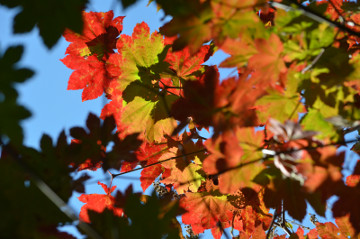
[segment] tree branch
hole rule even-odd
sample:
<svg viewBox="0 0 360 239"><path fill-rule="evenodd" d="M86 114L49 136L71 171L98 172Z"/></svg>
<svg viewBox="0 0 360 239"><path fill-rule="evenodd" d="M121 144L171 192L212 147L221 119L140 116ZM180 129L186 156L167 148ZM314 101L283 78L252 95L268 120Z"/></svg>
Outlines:
<svg viewBox="0 0 360 239"><path fill-rule="evenodd" d="M179 155L181 156L176 156L159 161L148 165L142 166L144 167L136 168L134 169L129 171L116 174L112 174L112 175L114 178L119 176L122 175L136 171L142 170L143 169L149 167L169 161L175 159L183 157L184 155ZM185 156L195 154L197 153L207 151L204 149L196 151L189 153L188 152Z"/></svg>
<svg viewBox="0 0 360 239"><path fill-rule="evenodd" d="M339 28L343 31L355 36L360 37L360 33L353 30L349 28L344 25L345 24L349 24L351 22L344 22L344 24L335 21L333 21L320 14L309 8L304 6L296 1L292 0L288 0L297 7L297 8L280 3L276 2L271 2L270 5L276 8L283 9L287 11L291 11L289 10L295 11L295 10L299 11L304 15L320 23L325 22L330 25L330 26ZM351 24L353 24L352 21Z"/></svg>

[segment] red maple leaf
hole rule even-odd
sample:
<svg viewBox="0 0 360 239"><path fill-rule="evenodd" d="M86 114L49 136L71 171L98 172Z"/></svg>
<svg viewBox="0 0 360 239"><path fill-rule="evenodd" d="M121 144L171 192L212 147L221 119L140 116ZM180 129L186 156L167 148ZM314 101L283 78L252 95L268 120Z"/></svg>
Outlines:
<svg viewBox="0 0 360 239"><path fill-rule="evenodd" d="M170 63L170 68L176 72L177 76L182 78L187 79L189 75L196 71L200 70L202 68L202 64L209 59L209 58L213 53L213 48L209 45L203 45L195 55L191 55L190 50L188 46L179 51L173 51L172 48L168 50L165 60L166 62ZM165 45L172 44L176 38L165 38Z"/></svg>
<svg viewBox="0 0 360 239"><path fill-rule="evenodd" d="M108 88L106 89L107 97L112 100L111 101L103 107L100 117L101 119L105 119L106 117L113 116L114 119L116 124L118 133L119 133L119 137L123 139L126 135L126 134L122 132L125 132L126 126L121 122L121 118L123 111L124 108L123 103L122 93L119 88L119 83L116 81L111 81Z"/></svg>
<svg viewBox="0 0 360 239"><path fill-rule="evenodd" d="M106 207L107 208L113 211L114 215L121 216L123 215L123 210L119 208L114 207L115 203L115 197L110 194L115 190L116 186L114 186L110 188L108 188L105 184L98 182L99 185L101 185L106 194L83 194L79 197L78 198L81 202L86 203L86 204L81 207L80 215L80 219L85 222L90 223L89 215L88 214L88 210L92 210L97 212L100 213L104 211Z"/></svg>
<svg viewBox="0 0 360 239"><path fill-rule="evenodd" d="M204 232L205 229L212 229L218 227L218 222L222 222L227 224L228 228L233 217L232 211L234 208L231 204L227 199L226 195L217 195L216 193L212 194L207 192L201 193L186 193L184 198L181 198L180 205L189 212L184 213L182 217L182 222L186 224L190 224L193 230L196 234ZM213 236L218 239L220 239L221 234L216 231L215 230Z"/></svg>
<svg viewBox="0 0 360 239"><path fill-rule="evenodd" d="M163 152L162 152L166 147L166 145L161 145L151 144L146 142L142 144L136 152L137 159L140 161L141 165L145 166L148 165L152 164L157 163L160 157L162 156ZM141 172L140 180L141 182L141 186L143 190L144 193L146 190L155 180L164 170L161 164L157 164L152 166L144 168Z"/></svg>
<svg viewBox="0 0 360 239"><path fill-rule="evenodd" d="M257 87L248 79L250 72L247 72L238 79L232 78L224 80L219 86L219 74L217 68L213 66L207 68L202 76L196 81L186 81L183 87L184 97L179 99L173 103L171 112L176 120L184 121L190 116L198 124L204 127L213 126L215 131L215 136L218 132L238 126L250 126L257 125L257 119L254 105L257 99L264 95L264 91Z"/></svg>
<svg viewBox="0 0 360 239"><path fill-rule="evenodd" d="M120 16L113 19L114 15L112 10L107 12L83 12L83 16L84 26L83 31L81 35L75 33L70 30L66 30L64 34L65 41L71 42L67 49L65 53L70 55L83 57L96 54L99 59L106 59L110 53L112 53L116 46L116 41L123 28L122 23L124 17Z"/></svg>
<svg viewBox="0 0 360 239"><path fill-rule="evenodd" d="M359 159L355 167L352 175L347 176L346 180L346 184L351 187L354 187L358 185L360 181L360 161Z"/></svg>
<svg viewBox="0 0 360 239"><path fill-rule="evenodd" d="M122 23L123 17L118 17L113 20L113 12L110 11L105 13L96 13L92 12L83 14L84 24L83 34L79 35L69 30L65 31L64 36L67 41L71 42L66 51L67 56L61 60L66 66L74 70L75 70L70 77L68 85L68 90L84 89L82 96L83 101L97 98L102 94L105 88L107 88L111 79L108 74L104 63L116 46L116 40L122 30Z"/></svg>

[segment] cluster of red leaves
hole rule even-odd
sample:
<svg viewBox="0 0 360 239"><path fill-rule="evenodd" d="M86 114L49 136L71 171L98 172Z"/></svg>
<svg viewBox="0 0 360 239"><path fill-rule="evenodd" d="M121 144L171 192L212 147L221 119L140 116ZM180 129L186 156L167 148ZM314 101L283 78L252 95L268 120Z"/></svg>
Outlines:
<svg viewBox="0 0 360 239"><path fill-rule="evenodd" d="M337 63L318 62L319 67L309 74L304 74L312 67L320 48L328 54L341 50L343 37L349 40L346 50L353 48L356 43L343 34L335 37L320 24L307 29L308 22L303 23L306 34L297 34L298 26L286 29L292 22L303 21L294 15L284 22L276 22L276 17L282 14L262 0L234 1L183 1L187 11L174 11L166 1L156 0L168 15L175 17L158 32L151 33L146 23L137 24L131 36L121 34L123 17L113 18L113 13L84 13L85 28L81 35L70 32L65 33L65 39L71 42L62 61L70 68L75 70L70 78L68 89L83 89L83 100L96 98L104 92L111 101L102 109L101 118L113 115L118 129L115 153L127 152L127 159L117 161L112 154L107 154L104 142L95 141L100 149L95 160L91 158L79 165L80 169L112 168L120 171L115 177L141 167L141 186L144 193L155 180L165 185L165 194L175 194L186 211L182 217L183 223L191 225L193 233L200 233L209 228L215 238L220 238L225 228L231 227L239 231L241 238L264 238L271 222L270 208L287 211L290 216L300 221L305 217L309 203L320 216L325 214L326 200L336 194L339 198L332 209L340 229L331 223L319 224L306 236L310 238L344 231L345 224L352 228L345 232L354 237L360 230L360 208L350 209L353 201L359 199L359 167L343 182L344 153L338 153L334 138L342 138L343 134L330 134L333 126L323 119L338 114L351 121L358 116L345 110L356 103L352 98L356 93L343 82L335 84L324 80L324 74L329 77L335 75L329 73ZM115 206L112 190L103 185L106 194L81 195L80 200L87 203L82 209L81 218L88 223L87 209L102 212L107 208L120 217L123 212ZM204 65L217 47L231 55L220 66L237 68L238 76L220 80L218 67ZM326 13L331 15L329 19L338 19L342 11L342 1L334 1L327 6ZM331 48L328 44L318 46L310 36L321 33L334 38ZM198 130L213 128L213 136L204 142ZM295 234L300 238L304 238L304 231L300 227ZM345 64L355 65L358 61L347 58ZM120 145L130 146L133 139L137 143L129 150ZM305 119L300 121L297 113L306 113ZM191 132L179 133L188 124ZM347 81L359 79L354 72ZM356 21L356 15L342 17ZM318 134L311 130L320 127ZM202 45L212 39L211 45ZM74 147L83 141L73 142ZM275 27L275 31L265 29ZM334 142L328 146L324 142ZM319 81L327 82L320 86ZM315 127L310 123L314 119Z"/></svg>

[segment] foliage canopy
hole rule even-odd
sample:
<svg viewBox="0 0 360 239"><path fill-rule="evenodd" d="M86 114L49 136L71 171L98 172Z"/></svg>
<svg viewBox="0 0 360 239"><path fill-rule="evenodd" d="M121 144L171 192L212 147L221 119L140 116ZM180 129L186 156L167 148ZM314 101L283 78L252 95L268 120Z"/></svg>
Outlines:
<svg viewBox="0 0 360 239"><path fill-rule="evenodd" d="M345 153L337 150L341 146L356 142L352 150L358 153L360 148L358 140L345 141L346 134L359 130L360 116L360 17L359 4L351 1L334 0L320 1L280 0L273 1L257 0L156 0L156 5L173 18L156 32L151 33L146 22L137 24L131 36L122 34L124 16L114 16L113 12L83 12L86 1L65 1L63 8L53 9L50 1L0 0L0 4L11 8L21 6L21 10L14 20L14 32L27 32L37 25L46 46L51 48L62 35L70 43L61 62L73 71L68 82L68 90L82 90L82 101L91 100L105 94L109 101L103 108L100 116L89 115L85 128L75 127L70 130L70 137L62 131L55 143L47 134L42 137L39 150L24 146L20 121L30 116L30 112L18 104L14 83L23 82L34 74L31 70L17 67L23 51L22 46L10 47L0 57L0 111L7 116L0 119L1 171L0 203L7 221L0 225L3 237L34 238L71 238L72 236L58 230L56 226L81 221L76 225L84 235L93 238L193 238L209 228L214 238L220 238L228 227L233 238L358 238L360 231L360 160L356 164L351 175L343 175ZM134 192L130 186L125 192L116 191L116 180L109 185L98 183L104 190L104 194L84 194L84 184L91 178L86 174L75 180L71 175L82 170L107 170L113 179L140 169L143 193L153 184L154 192L150 195ZM331 222L320 223L312 217L313 228L301 225L310 205L320 217L328 209L332 211L336 225ZM74 191L83 193L78 199L84 203L79 216L71 213L66 203ZM231 55L217 66L206 65L206 61L219 49ZM234 68L237 75L220 81L218 68ZM181 225L175 218L180 215L188 233L183 233ZM289 216L299 222L297 230L293 230ZM327 208L327 201L334 196L338 196L332 207ZM202 137L202 130L212 131L210 138ZM137 1L121 0L125 8Z"/></svg>

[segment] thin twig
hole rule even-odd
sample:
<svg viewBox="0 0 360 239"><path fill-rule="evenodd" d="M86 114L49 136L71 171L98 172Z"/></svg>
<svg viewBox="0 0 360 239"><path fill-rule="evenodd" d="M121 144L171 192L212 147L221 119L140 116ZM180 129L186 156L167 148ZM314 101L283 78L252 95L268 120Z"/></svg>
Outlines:
<svg viewBox="0 0 360 239"><path fill-rule="evenodd" d="M276 222L276 220L278 217L278 208L275 208L275 210L272 220L270 224L270 226L268 230L266 235L266 239L269 239L273 230L273 228Z"/></svg>
<svg viewBox="0 0 360 239"><path fill-rule="evenodd" d="M146 165L142 167L133 169L133 170L128 171L116 174L112 174L112 175L114 178L119 176L122 175L136 171L141 170L145 168L153 166L159 164L175 159L183 157L183 155L179 155L181 156L176 156L162 160L159 161L148 165ZM204 149L196 151L186 154L188 155L195 154L197 153L207 151Z"/></svg>
<svg viewBox="0 0 360 239"><path fill-rule="evenodd" d="M323 54L324 54L325 50L324 48L321 48L320 52L313 60L309 65L304 68L301 72L303 74L312 68L319 60Z"/></svg>

